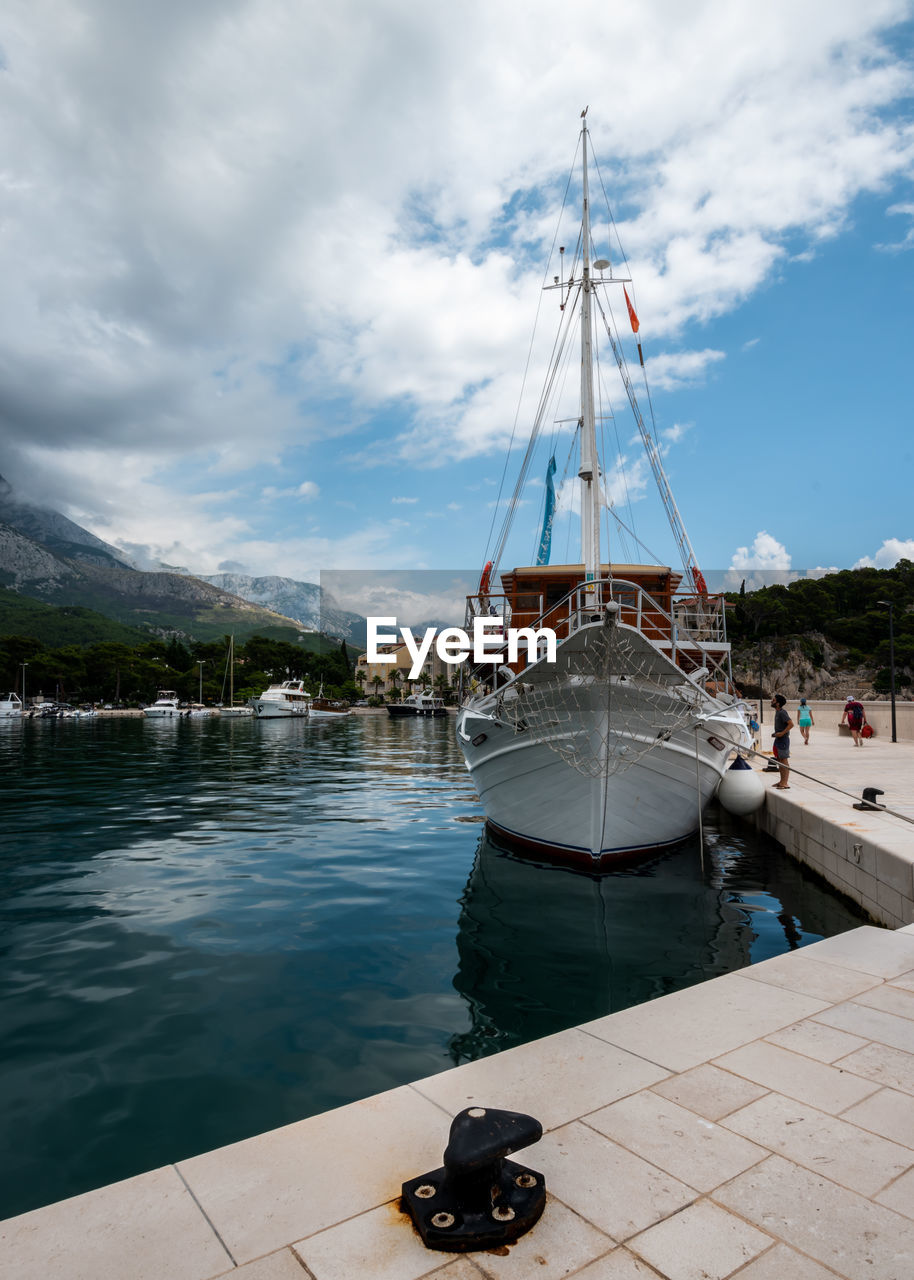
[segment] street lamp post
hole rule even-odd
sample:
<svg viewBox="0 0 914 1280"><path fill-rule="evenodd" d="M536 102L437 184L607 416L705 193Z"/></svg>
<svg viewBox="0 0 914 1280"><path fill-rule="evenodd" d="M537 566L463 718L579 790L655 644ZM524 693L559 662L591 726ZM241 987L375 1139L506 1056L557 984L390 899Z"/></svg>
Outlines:
<svg viewBox="0 0 914 1280"><path fill-rule="evenodd" d="M890 653L889 657L890 673L891 719L891 739L892 743L897 743L896 728L896 698L894 644L893 615L893 602L877 601L879 605L887 608L889 612L889 637Z"/></svg>
<svg viewBox="0 0 914 1280"><path fill-rule="evenodd" d="M26 702L26 669L29 664L30 663L24 662L21 664L22 668L22 708L24 713Z"/></svg>
<svg viewBox="0 0 914 1280"><path fill-rule="evenodd" d="M759 720L760 724L764 723L763 707L764 699L762 684L762 641L759 637L758 646L759 682Z"/></svg>
<svg viewBox="0 0 914 1280"><path fill-rule="evenodd" d="M198 702L202 705L202 677L204 661L200 660L197 660L199 675L199 693Z"/></svg>

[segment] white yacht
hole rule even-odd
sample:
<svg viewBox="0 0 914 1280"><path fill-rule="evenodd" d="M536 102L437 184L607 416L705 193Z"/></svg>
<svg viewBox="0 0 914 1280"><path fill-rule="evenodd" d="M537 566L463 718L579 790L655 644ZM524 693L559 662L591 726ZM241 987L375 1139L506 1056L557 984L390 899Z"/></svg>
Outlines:
<svg viewBox="0 0 914 1280"><path fill-rule="evenodd" d="M166 690L160 690L157 694L156 701L143 709L146 717L151 719L170 718L178 718L182 713L179 707L178 694L174 691Z"/></svg>
<svg viewBox="0 0 914 1280"><path fill-rule="evenodd" d="M22 714L22 703L17 693L10 691L2 698L0 698L0 719L5 718L19 718Z"/></svg>
<svg viewBox="0 0 914 1280"><path fill-rule="evenodd" d="M444 700L438 696L423 692L414 692L399 703L388 703L387 709L390 716L396 718L415 716L445 716L447 712Z"/></svg>
<svg viewBox="0 0 914 1280"><path fill-rule="evenodd" d="M303 680L287 680L278 684L272 685L262 694L253 700L253 709L257 717L262 719L273 718L308 717L312 698L305 688Z"/></svg>

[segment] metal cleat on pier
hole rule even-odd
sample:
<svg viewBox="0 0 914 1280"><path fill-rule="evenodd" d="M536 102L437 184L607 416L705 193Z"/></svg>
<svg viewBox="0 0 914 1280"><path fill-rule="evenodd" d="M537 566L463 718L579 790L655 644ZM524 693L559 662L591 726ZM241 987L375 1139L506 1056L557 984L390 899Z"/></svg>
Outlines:
<svg viewBox="0 0 914 1280"><path fill-rule="evenodd" d="M544 1210L546 1199L544 1175L504 1158L542 1138L542 1125L532 1117L521 1113L473 1106L460 1112L452 1121L443 1167L403 1183L403 1208L410 1215L427 1248L455 1252L489 1249L513 1242L532 1227Z"/></svg>

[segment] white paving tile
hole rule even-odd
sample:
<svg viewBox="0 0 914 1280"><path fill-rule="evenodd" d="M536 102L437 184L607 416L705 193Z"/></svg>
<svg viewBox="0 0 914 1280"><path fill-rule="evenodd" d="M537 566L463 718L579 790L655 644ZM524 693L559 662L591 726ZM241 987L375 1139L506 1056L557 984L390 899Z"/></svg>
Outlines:
<svg viewBox="0 0 914 1280"><path fill-rule="evenodd" d="M857 994L853 997L855 1003L876 1009L912 1020L914 1016L914 990L909 990L894 983L882 983L879 986Z"/></svg>
<svg viewBox="0 0 914 1280"><path fill-rule="evenodd" d="M914 1171L910 1171L901 1177L889 1187L883 1190L876 1198L877 1202L911 1219L914 1219Z"/></svg>
<svg viewBox="0 0 914 1280"><path fill-rule="evenodd" d="M826 1269L814 1261L783 1244L778 1244L738 1272L733 1280L834 1280L834 1272Z"/></svg>
<svg viewBox="0 0 914 1280"><path fill-rule="evenodd" d="M716 1064L772 1090L811 1104L831 1113L838 1113L875 1091L874 1083L829 1065L815 1061L763 1040L736 1050L720 1058Z"/></svg>
<svg viewBox="0 0 914 1280"><path fill-rule="evenodd" d="M914 969L914 936L895 930L882 929L874 926L865 926L821 941L805 949L805 953L814 959L867 973L879 978L890 979Z"/></svg>
<svg viewBox="0 0 914 1280"><path fill-rule="evenodd" d="M185 1161L179 1166L196 1198L238 1262L252 1260L352 1216L399 1197L402 1181L440 1165L451 1118L406 1086Z"/></svg>
<svg viewBox="0 0 914 1280"><path fill-rule="evenodd" d="M581 1123L576 1122L546 1135L537 1146L537 1167L543 1171L549 1191L618 1243L690 1203L697 1196L694 1190Z"/></svg>
<svg viewBox="0 0 914 1280"><path fill-rule="evenodd" d="M200 1280L223 1273L233 1262L172 1166L166 1167L9 1219L0 1224L0 1274L15 1280L169 1280Z"/></svg>
<svg viewBox="0 0 914 1280"><path fill-rule="evenodd" d="M715 1192L713 1199L801 1252L829 1267L846 1280L905 1280L914 1274L914 1223L899 1214L775 1155L744 1173Z"/></svg>
<svg viewBox="0 0 914 1280"><path fill-rule="evenodd" d="M810 953L813 948L809 947L798 951L792 951L752 966L742 972L743 976L833 1003L849 999L873 987L878 981L871 975L861 973L857 970L844 968L836 963L828 963L816 959Z"/></svg>
<svg viewBox="0 0 914 1280"><path fill-rule="evenodd" d="M654 1092L710 1120L717 1120L765 1094L766 1089L711 1064L703 1064L652 1086Z"/></svg>
<svg viewBox="0 0 914 1280"><path fill-rule="evenodd" d="M893 1087L910 1094L914 1094L914 1055L878 1044L871 1044L836 1061L834 1065L839 1069L851 1072L885 1086Z"/></svg>
<svg viewBox="0 0 914 1280"><path fill-rule="evenodd" d="M770 1094L725 1119L724 1126L811 1170L864 1195L873 1195L914 1165L914 1151L876 1134L858 1129L851 1123L779 1094Z"/></svg>
<svg viewBox="0 0 914 1280"><path fill-rule="evenodd" d="M765 1038L770 1042L792 1051L823 1062L832 1063L857 1049L864 1048L868 1042L862 1038L839 1030L810 1019L771 1033Z"/></svg>
<svg viewBox="0 0 914 1280"><path fill-rule="evenodd" d="M912 1150L912 1162L914 1162L914 1099L911 1095L888 1088L884 1088L842 1113L842 1119L903 1145Z"/></svg>
<svg viewBox="0 0 914 1280"><path fill-rule="evenodd" d="M579 1030L569 1030L416 1082L412 1087L453 1115L468 1106L481 1105L525 1112L537 1118L548 1131L620 1097L666 1078L667 1070Z"/></svg>
<svg viewBox="0 0 914 1280"><path fill-rule="evenodd" d="M824 1001L754 981L737 973L724 976L586 1024L588 1032L673 1071L682 1072L777 1029L814 1014L827 1007Z"/></svg>
<svg viewBox="0 0 914 1280"><path fill-rule="evenodd" d="M586 1117L587 1124L697 1190L708 1191L766 1157L769 1151L650 1091L645 1091L615 1103Z"/></svg>
<svg viewBox="0 0 914 1280"><path fill-rule="evenodd" d="M658 1280L658 1273L644 1261L637 1258L624 1247L619 1247L603 1258L591 1264L576 1275L575 1280Z"/></svg>
<svg viewBox="0 0 914 1280"><path fill-rule="evenodd" d="M529 1276L541 1280L557 1280L573 1274L592 1260L605 1254L614 1247L611 1240L557 1200L550 1197L543 1215L530 1231L502 1252L498 1250L480 1252L473 1255L474 1262L490 1280L526 1280Z"/></svg>
<svg viewBox="0 0 914 1280"><path fill-rule="evenodd" d="M815 1015L815 1020L862 1037L909 1053L914 1052L914 1021L851 1001L822 1011Z"/></svg>
<svg viewBox="0 0 914 1280"><path fill-rule="evenodd" d="M681 1280L724 1280L739 1267L757 1256L773 1244L772 1238L743 1220L712 1203L702 1200L667 1219L628 1242L628 1248L643 1257L663 1274Z"/></svg>
<svg viewBox="0 0 914 1280"><path fill-rule="evenodd" d="M285 1249L226 1272L224 1280L307 1280L301 1264L290 1249ZM221 1275L218 1280L223 1280Z"/></svg>
<svg viewBox="0 0 914 1280"><path fill-rule="evenodd" d="M373 1280L418 1280L434 1272L452 1280L447 1271L441 1272L453 1255L426 1248L411 1222L394 1204L382 1206L295 1243L292 1248L316 1280L354 1280L358 1277L369 1277Z"/></svg>

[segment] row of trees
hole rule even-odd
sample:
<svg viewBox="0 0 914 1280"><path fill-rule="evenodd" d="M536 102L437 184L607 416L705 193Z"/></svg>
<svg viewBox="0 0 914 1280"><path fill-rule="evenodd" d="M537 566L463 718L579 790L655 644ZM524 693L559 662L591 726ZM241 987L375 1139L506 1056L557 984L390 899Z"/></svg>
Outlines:
<svg viewBox="0 0 914 1280"><path fill-rule="evenodd" d="M228 636L223 642L191 642L155 640L133 646L112 642L52 648L31 636L0 637L0 681L6 689L68 703L92 703L128 706L153 701L159 688L174 689L183 700L216 703L229 699L227 674ZM318 687L323 681L326 696L349 698L361 696L352 676L352 664L345 643L324 653L315 653L287 642L256 636L235 647L234 691L237 702L261 693L272 680L299 678Z"/></svg>

